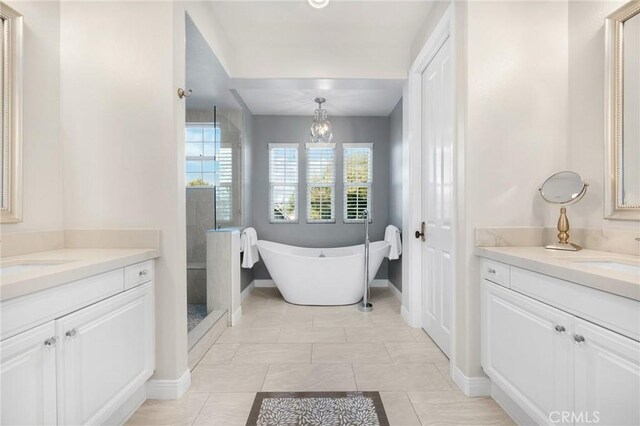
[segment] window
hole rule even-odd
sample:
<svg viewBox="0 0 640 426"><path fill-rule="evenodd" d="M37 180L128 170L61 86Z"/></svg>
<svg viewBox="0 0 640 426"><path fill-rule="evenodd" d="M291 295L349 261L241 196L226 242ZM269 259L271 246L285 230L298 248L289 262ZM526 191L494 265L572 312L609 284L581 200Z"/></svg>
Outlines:
<svg viewBox="0 0 640 426"><path fill-rule="evenodd" d="M218 223L229 225L240 223L239 195L234 187L234 180L239 180L240 158L240 145L236 143L220 143L220 128L216 128L213 123L188 123L185 130L186 176L187 187L210 188L216 185L216 218ZM216 146L219 147L216 154Z"/></svg>
<svg viewBox="0 0 640 426"><path fill-rule="evenodd" d="M215 161L216 149L216 141L220 141L220 128L215 128L214 123L191 123L186 125L185 134L186 176L187 186L214 186L218 166Z"/></svg>
<svg viewBox="0 0 640 426"><path fill-rule="evenodd" d="M371 200L372 178L372 152L373 144L343 144L343 164L344 200L344 223L363 221L363 210L368 209L370 221L371 219Z"/></svg>
<svg viewBox="0 0 640 426"><path fill-rule="evenodd" d="M269 172L270 194L270 221L274 223L296 223L298 220L298 144L269 144Z"/></svg>
<svg viewBox="0 0 640 426"><path fill-rule="evenodd" d="M307 223L330 223L335 222L335 144L307 144L307 166L306 170L307 178Z"/></svg>

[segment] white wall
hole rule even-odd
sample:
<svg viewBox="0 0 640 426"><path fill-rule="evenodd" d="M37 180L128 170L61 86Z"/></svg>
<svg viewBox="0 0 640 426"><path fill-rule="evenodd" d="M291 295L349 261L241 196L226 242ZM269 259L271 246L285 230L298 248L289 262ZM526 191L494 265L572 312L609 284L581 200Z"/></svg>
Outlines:
<svg viewBox="0 0 640 426"><path fill-rule="evenodd" d="M60 68L60 4L56 2L7 1L8 5L24 16L23 145L23 222L15 224L2 224L2 233L50 230L62 229L63 224L63 202L62 153L60 137L60 88L59 84Z"/></svg>
<svg viewBox="0 0 640 426"><path fill-rule="evenodd" d="M161 228L161 257L157 263L156 281L157 363L155 379L177 379L187 370L185 218L183 147L179 137L184 131L184 110L175 93L176 83L173 77L184 79L184 16L174 15L174 5L169 2L62 2L61 9L61 81L62 136L65 156L64 173L64 220L66 228L108 229L113 228ZM182 73L174 71L174 25L176 30L177 47L175 56L182 59Z"/></svg>
<svg viewBox="0 0 640 426"><path fill-rule="evenodd" d="M467 75L462 84L467 86L464 159L465 163L465 211L461 263L466 266L466 272L459 277L456 299L457 307L456 364L466 376L482 375L480 367L480 295L479 262L475 254L474 228L489 226L529 226L554 225L556 212L547 208L536 190L548 175L565 168L568 130L568 7L566 2L471 2L467 4L466 65Z"/></svg>
<svg viewBox="0 0 640 426"><path fill-rule="evenodd" d="M568 18L569 42L569 132L567 158L568 168L581 174L590 185L586 196L578 203L568 208L571 226L600 229L617 228L637 230L639 226L637 221L621 221L604 219L604 93L605 87L604 74L605 64L604 21L607 16L627 1L570 1Z"/></svg>

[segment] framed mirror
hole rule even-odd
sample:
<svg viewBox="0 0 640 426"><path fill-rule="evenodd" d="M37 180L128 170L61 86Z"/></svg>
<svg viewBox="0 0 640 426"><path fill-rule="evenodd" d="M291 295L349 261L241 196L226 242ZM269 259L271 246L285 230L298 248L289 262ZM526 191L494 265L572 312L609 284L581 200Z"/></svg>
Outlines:
<svg viewBox="0 0 640 426"><path fill-rule="evenodd" d="M1 139L2 143L0 177L0 223L13 223L22 221L22 65L23 55L22 48L23 38L22 31L23 19L20 14L0 1L0 20L2 35L2 43L0 43L1 115L2 119L1 128Z"/></svg>
<svg viewBox="0 0 640 426"><path fill-rule="evenodd" d="M606 173L605 190L605 219L640 220L640 1L634 0L621 7L606 19L606 77L605 157L606 161L605 168Z"/></svg>

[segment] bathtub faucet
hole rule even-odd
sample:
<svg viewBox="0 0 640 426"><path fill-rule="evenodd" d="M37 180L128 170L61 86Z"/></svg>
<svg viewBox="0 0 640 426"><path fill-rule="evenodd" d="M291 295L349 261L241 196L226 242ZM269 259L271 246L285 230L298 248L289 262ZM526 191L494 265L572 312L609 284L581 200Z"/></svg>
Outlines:
<svg viewBox="0 0 640 426"><path fill-rule="evenodd" d="M362 312L370 312L373 308L372 304L368 302L369 294L369 246L370 242L369 237L369 213L367 209L364 209L362 215L364 222L364 290L363 298L361 303L358 308Z"/></svg>

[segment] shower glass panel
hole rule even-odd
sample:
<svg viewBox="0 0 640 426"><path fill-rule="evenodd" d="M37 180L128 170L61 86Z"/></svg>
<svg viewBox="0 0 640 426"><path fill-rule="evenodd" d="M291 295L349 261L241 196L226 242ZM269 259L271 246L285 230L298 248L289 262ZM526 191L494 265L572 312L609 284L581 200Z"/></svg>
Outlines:
<svg viewBox="0 0 640 426"><path fill-rule="evenodd" d="M212 229L218 229L241 225L241 132L232 120L242 116L235 111L215 108L211 111L187 110L187 121L185 129L185 167L187 234L187 288L188 310L188 331L195 329L214 309L214 302L208 293L213 294L207 286L206 267L206 248L207 232Z"/></svg>

